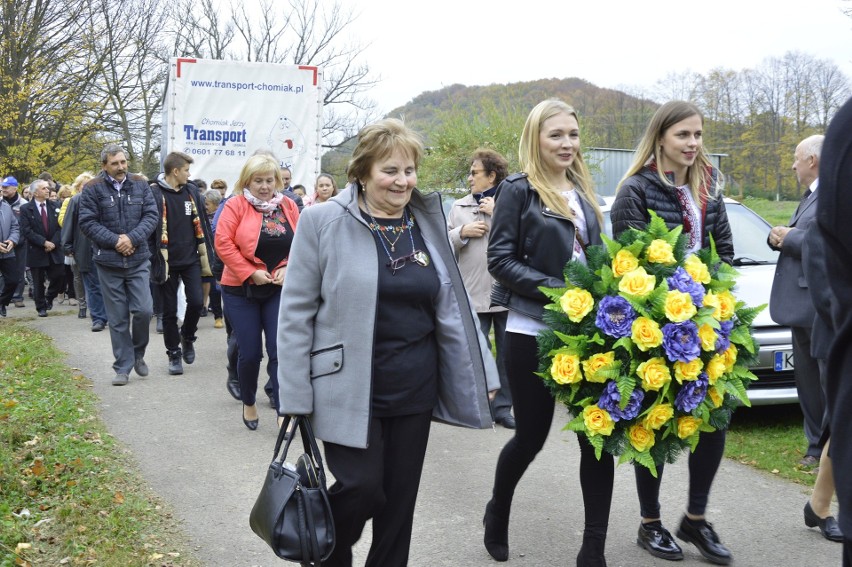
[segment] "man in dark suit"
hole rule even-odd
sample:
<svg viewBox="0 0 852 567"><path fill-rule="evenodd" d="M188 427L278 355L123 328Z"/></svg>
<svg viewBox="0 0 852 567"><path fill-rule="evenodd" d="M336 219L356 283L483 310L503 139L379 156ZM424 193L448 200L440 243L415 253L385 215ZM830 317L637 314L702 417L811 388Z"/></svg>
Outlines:
<svg viewBox="0 0 852 567"><path fill-rule="evenodd" d="M839 508L838 520L844 536L843 567L852 567L852 478L848 473L852 468L852 422L849 418L849 409L852 405L852 306L852 232L848 229L852 214L852 200L849 192L852 187L852 117L852 98L843 105L831 122L826 134L824 158L819 171L823 180L820 189L822 195L818 209L818 222L824 237L827 272L829 276L824 284L830 287L834 301L831 309L835 337L829 349L827 365L827 396L830 408L832 441L830 451L835 471L839 472L835 479Z"/></svg>
<svg viewBox="0 0 852 567"><path fill-rule="evenodd" d="M794 374L799 400L804 416L804 429L808 447L801 464L814 467L819 461L823 444L821 437L827 423L826 405L817 362L811 355L811 328L816 314L803 271L803 242L810 226L816 219L819 163L823 139L822 135L813 135L800 142L795 151L793 166L800 186L805 186L806 190L799 205L787 226L776 226L771 229L768 239L769 247L780 251L770 298L770 315L777 324L790 326L792 332L794 367Z"/></svg>
<svg viewBox="0 0 852 567"><path fill-rule="evenodd" d="M48 201L49 185L47 181L39 179L33 182L30 187L33 199L21 207L19 220L23 237L27 241L26 264L30 269L33 279L33 297L39 317L47 317L47 312L53 308L53 301L63 288L64 280L64 255L61 248L61 230L58 220L58 210L55 204ZM45 292L45 282L49 283Z"/></svg>

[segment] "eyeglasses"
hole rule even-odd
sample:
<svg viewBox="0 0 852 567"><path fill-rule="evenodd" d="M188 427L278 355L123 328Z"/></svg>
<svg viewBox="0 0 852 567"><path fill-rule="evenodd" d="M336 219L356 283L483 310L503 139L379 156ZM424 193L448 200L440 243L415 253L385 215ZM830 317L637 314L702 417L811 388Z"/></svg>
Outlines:
<svg viewBox="0 0 852 567"><path fill-rule="evenodd" d="M408 261L412 261L420 266L425 267L429 265L430 261L428 254L421 250L417 249L410 254L406 256L395 259L391 259L386 265L391 269L393 275L405 266Z"/></svg>
<svg viewBox="0 0 852 567"><path fill-rule="evenodd" d="M472 169L469 172L469 177L475 177L477 174L482 173L486 170L482 169L478 169L480 170Z"/></svg>

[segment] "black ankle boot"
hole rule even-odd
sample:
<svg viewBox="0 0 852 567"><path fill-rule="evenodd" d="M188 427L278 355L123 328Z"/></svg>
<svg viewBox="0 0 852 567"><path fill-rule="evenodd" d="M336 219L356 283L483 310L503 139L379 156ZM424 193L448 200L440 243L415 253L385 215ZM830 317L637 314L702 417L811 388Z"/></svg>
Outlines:
<svg viewBox="0 0 852 567"><path fill-rule="evenodd" d="M170 375L179 375L183 374L183 369L182 365L181 358L182 353L180 347L178 349L167 351L169 362L168 371Z"/></svg>
<svg viewBox="0 0 852 567"><path fill-rule="evenodd" d="M195 361L194 339L188 339L184 337L181 337L182 354L183 360L186 364L191 364Z"/></svg>
<svg viewBox="0 0 852 567"><path fill-rule="evenodd" d="M484 533L484 544L488 552L496 561L503 562L508 561L508 517L501 517L494 512L494 505L492 499L486 506L483 524L485 528Z"/></svg>

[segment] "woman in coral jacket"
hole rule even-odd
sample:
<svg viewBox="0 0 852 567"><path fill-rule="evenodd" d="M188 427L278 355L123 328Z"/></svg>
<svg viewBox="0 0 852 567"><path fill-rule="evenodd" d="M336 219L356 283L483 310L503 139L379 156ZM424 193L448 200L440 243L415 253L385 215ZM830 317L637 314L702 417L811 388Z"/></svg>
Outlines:
<svg viewBox="0 0 852 567"><path fill-rule="evenodd" d="M277 375L278 360L276 343L279 305L290 249L298 219L298 210L294 202L281 192L284 186L277 161L269 155L256 155L249 158L242 170L234 190L234 197L226 202L218 221L215 239L215 249L224 266L221 282L224 311L236 334L239 353L237 366L242 402L242 419L248 429L256 431L259 421L256 402L257 381L265 343L267 355L267 369L270 376ZM280 408L277 383L273 381L273 400L276 408Z"/></svg>

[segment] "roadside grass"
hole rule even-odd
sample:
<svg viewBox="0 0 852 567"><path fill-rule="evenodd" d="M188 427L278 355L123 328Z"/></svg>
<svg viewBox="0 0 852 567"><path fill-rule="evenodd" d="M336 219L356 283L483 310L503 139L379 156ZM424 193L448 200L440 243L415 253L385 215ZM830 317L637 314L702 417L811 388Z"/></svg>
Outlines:
<svg viewBox="0 0 852 567"><path fill-rule="evenodd" d="M40 565L171 566L197 567L201 564L189 551L180 526L166 505L151 492L134 467L132 455L108 433L98 414L96 397L88 380L78 372L63 364L64 356L46 335L10 321L0 321L0 567Z"/></svg>
<svg viewBox="0 0 852 567"><path fill-rule="evenodd" d="M807 447L803 430L803 417L798 403L787 405L759 406L748 408L739 408L735 413L727 435L726 456L742 463L794 482L807 486L813 486L816 476L813 468L805 468L798 464Z"/></svg>
<svg viewBox="0 0 852 567"><path fill-rule="evenodd" d="M758 197L746 196L741 202L746 206L754 211L769 222L773 226L786 226L795 210L798 205L798 201L776 201Z"/></svg>

